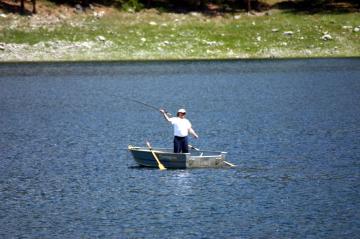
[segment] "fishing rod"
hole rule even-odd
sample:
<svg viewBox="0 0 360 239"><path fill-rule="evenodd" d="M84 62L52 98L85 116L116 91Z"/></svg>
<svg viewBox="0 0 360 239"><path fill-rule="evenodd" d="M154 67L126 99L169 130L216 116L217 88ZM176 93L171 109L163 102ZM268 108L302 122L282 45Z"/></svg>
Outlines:
<svg viewBox="0 0 360 239"><path fill-rule="evenodd" d="M141 101L135 99L124 97L120 97L126 100L128 100L142 105L155 110L158 111L161 109L152 105L150 105ZM169 112L165 111L166 114L170 116L172 115Z"/></svg>

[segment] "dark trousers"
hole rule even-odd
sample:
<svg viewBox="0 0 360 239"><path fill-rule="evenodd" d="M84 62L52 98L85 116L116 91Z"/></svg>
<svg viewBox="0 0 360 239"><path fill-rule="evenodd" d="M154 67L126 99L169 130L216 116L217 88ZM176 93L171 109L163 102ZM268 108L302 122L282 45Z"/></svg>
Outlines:
<svg viewBox="0 0 360 239"><path fill-rule="evenodd" d="M186 137L181 137L175 136L174 139L174 153L188 153L188 139L187 135Z"/></svg>

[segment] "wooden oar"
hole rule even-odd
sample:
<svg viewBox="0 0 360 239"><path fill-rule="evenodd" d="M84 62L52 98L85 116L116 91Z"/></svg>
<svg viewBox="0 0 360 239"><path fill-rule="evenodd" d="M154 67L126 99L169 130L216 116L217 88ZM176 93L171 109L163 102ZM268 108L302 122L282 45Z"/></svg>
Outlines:
<svg viewBox="0 0 360 239"><path fill-rule="evenodd" d="M149 142L147 141L146 143L149 149L154 157L158 164L159 169L162 170L166 170L166 168L164 166L160 161L153 150L152 149L152 148Z"/></svg>
<svg viewBox="0 0 360 239"><path fill-rule="evenodd" d="M233 164L224 160L224 163L231 167L235 167L237 166ZM193 149L197 151L199 151L201 150L189 144L188 146Z"/></svg>

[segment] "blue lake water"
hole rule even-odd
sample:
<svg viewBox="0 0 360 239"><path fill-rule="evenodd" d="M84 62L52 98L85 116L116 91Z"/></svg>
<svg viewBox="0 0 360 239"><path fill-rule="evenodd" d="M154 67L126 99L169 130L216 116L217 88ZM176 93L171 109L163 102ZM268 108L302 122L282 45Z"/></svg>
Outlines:
<svg viewBox="0 0 360 239"><path fill-rule="evenodd" d="M317 238L358 238L360 234L360 58L341 59L217 61L51 63L24 63L0 64L0 238ZM138 100L159 107L164 107L174 114L179 107L186 107L187 115L200 138L191 140L191 144L202 149L228 151L228 161L237 165L235 169L158 170L138 167L126 149L128 145L144 146L147 139L155 147L172 147L172 129L159 112L123 98Z"/></svg>

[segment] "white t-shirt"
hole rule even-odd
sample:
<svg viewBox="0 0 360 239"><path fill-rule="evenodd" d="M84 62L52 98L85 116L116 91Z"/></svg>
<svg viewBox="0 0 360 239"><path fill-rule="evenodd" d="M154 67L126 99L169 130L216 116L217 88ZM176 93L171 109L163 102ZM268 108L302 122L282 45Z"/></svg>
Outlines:
<svg viewBox="0 0 360 239"><path fill-rule="evenodd" d="M174 136L183 137L189 136L188 135L190 127L191 129L191 124L189 120L185 118L176 117L172 117L171 119L170 117L170 121L174 127Z"/></svg>

